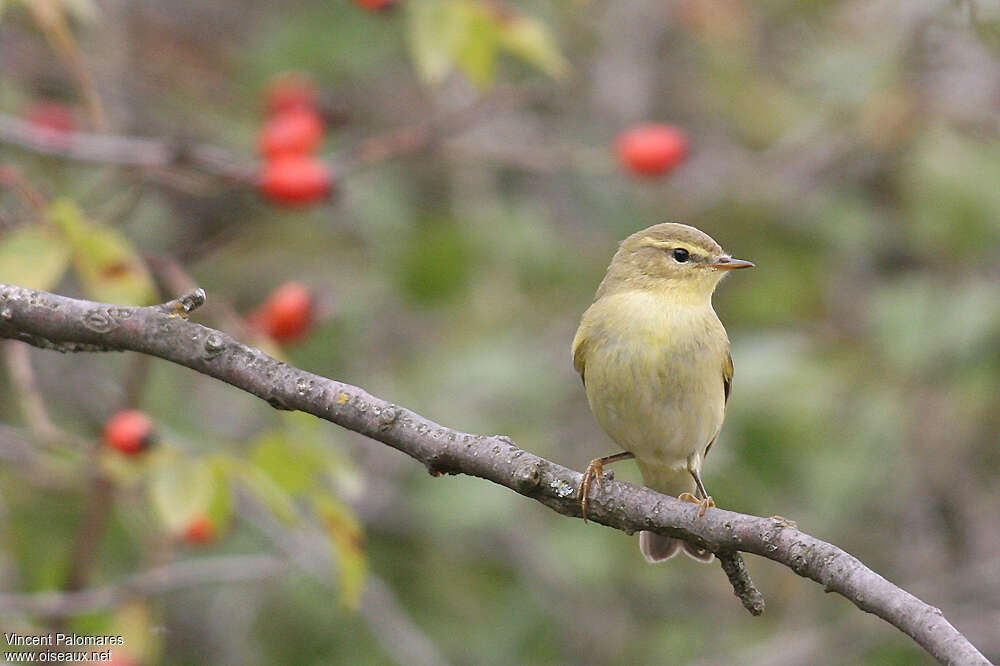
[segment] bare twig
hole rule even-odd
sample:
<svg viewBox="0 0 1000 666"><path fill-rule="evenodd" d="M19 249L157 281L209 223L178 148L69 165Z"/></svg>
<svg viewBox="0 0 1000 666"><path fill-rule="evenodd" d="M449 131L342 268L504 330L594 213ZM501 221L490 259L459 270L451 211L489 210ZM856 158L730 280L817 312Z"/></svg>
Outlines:
<svg viewBox="0 0 1000 666"><path fill-rule="evenodd" d="M716 554L720 563L734 589L735 594L739 598L746 609L754 616L762 615L765 604L763 596L752 583L744 561L738 554L732 551L723 551Z"/></svg>
<svg viewBox="0 0 1000 666"><path fill-rule="evenodd" d="M446 663L436 646L418 626L396 598L390 586L375 574L369 572L366 577L365 587L360 600L360 613L368 624L375 638L400 666L440 666ZM315 528L308 525L293 529L275 520L247 494L240 493L240 514L247 522L269 538L297 567L321 581L329 582L333 556L331 552L329 539Z"/></svg>
<svg viewBox="0 0 1000 666"><path fill-rule="evenodd" d="M55 459L41 451L33 437L28 434L10 426L0 425L0 460L17 466L19 477L39 487L54 491L77 491L82 484L79 474L60 464L59 459Z"/></svg>
<svg viewBox="0 0 1000 666"><path fill-rule="evenodd" d="M35 189L31 185L21 174L18 170L6 165L0 164L0 187L12 187L35 213L44 218L45 211L47 210L47 203L42 195Z"/></svg>
<svg viewBox="0 0 1000 666"><path fill-rule="evenodd" d="M51 618L64 618L83 614L110 610L133 598L162 594L170 591L204 585L246 581L274 577L288 570L286 561L275 556L255 555L223 556L178 562L154 568L128 577L117 584L71 592L45 592L25 595L11 594L0 594L0 615L35 615Z"/></svg>
<svg viewBox="0 0 1000 666"><path fill-rule="evenodd" d="M200 170L237 181L252 182L257 169L255 162L237 158L221 148L204 144L193 144L182 139L146 138L82 132L55 132L46 128L40 128L27 121L12 116L0 114L0 141L43 154L81 161L114 164L126 167L147 168L164 168L189 164Z"/></svg>
<svg viewBox="0 0 1000 666"><path fill-rule="evenodd" d="M83 515L77 528L73 543L69 569L64 586L67 593L85 588L88 584L93 565L97 558L99 545L111 512L114 487L110 479L102 472L96 472L91 480Z"/></svg>
<svg viewBox="0 0 1000 666"><path fill-rule="evenodd" d="M50 442L58 437L58 430L49 418L42 396L39 390L27 347L11 342L6 342L3 349L5 361L17 394L20 398L22 411L29 427L36 438L44 442Z"/></svg>
<svg viewBox="0 0 1000 666"><path fill-rule="evenodd" d="M62 4L48 0L42 0L27 4L36 22L57 54L61 57L73 74L85 103L93 126L99 130L106 130L107 126L106 116L91 73L84 61L83 55L78 47Z"/></svg>
<svg viewBox="0 0 1000 666"><path fill-rule="evenodd" d="M439 666L446 663L439 653L436 647L414 623L409 614L405 611L387 583L377 576L368 574L361 602L361 611L368 623L374 627L376 635L384 649L391 654L397 663L407 666Z"/></svg>
<svg viewBox="0 0 1000 666"><path fill-rule="evenodd" d="M384 443L424 463L433 475L463 473L493 481L568 516L580 517L580 507L575 498L582 474L518 448L508 437L470 434L444 427L406 408L385 401L359 388L294 368L236 340L226 334L189 321L177 309L189 311L205 300L201 291L158 307L124 307L67 298L14 286L0 285L0 337L19 339L44 348L130 350L156 356L219 379L262 398L277 409L302 410ZM752 516L714 508L696 520L699 508L652 490L610 480L588 506L588 519L630 533L646 530L687 540L716 554L732 551L749 552L779 562L901 629L943 664L989 664L985 657L934 608L883 578L845 551L798 530L785 521Z"/></svg>
<svg viewBox="0 0 1000 666"><path fill-rule="evenodd" d="M234 154L221 147L181 137L148 138L97 133L53 131L13 116L0 114L0 142L16 146L35 152L71 160L109 164L142 169L164 169L186 166L245 185L255 185L260 166L257 160ZM433 148L440 141L460 133L478 120L488 116L496 106L513 99L522 99L531 93L502 91L479 101L443 114L430 121L400 128L360 140L353 149L332 157L331 162L338 179L382 162Z"/></svg>
<svg viewBox="0 0 1000 666"><path fill-rule="evenodd" d="M66 591L73 592L84 588L88 585L93 565L113 506L112 502L115 490L112 480L99 468L93 473L88 494L86 498L86 507L77 530L73 545L73 555L64 587ZM133 360L125 384L124 399L119 408L123 410L137 407L148 373L150 357L138 354Z"/></svg>

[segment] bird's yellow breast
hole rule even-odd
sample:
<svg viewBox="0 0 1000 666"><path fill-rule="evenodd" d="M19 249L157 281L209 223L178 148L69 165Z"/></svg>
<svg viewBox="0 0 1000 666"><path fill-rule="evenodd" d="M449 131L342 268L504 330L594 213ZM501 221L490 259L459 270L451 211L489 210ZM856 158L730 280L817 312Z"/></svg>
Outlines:
<svg viewBox="0 0 1000 666"><path fill-rule="evenodd" d="M586 311L574 341L574 363L583 376L589 404L600 425L622 448L634 454L646 477L649 469L682 469L691 455L701 456L721 429L725 406L723 367L728 357L729 343L724 329L709 302L679 305L667 294L637 290L617 293L600 298Z"/></svg>

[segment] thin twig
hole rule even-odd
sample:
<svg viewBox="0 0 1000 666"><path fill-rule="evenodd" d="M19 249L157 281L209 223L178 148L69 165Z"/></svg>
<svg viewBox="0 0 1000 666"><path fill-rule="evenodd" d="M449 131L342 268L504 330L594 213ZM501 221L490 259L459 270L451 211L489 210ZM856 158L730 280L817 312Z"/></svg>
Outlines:
<svg viewBox="0 0 1000 666"><path fill-rule="evenodd" d="M20 339L47 348L68 349L83 345L92 349L129 350L156 356L219 379L263 399L275 408L307 412L389 445L423 463L434 476L461 473L487 479L540 502L564 515L581 517L576 495L582 474L520 449L509 437L477 435L446 428L406 408L384 401L360 388L294 368L236 340L222 332L194 323L177 311L181 303L187 313L205 300L202 290L158 307L124 307L67 298L14 286L0 285L0 337ZM989 664L985 657L934 608L890 582L841 549L798 530L787 521L752 516L714 508L698 518L698 507L648 489L610 480L588 506L588 520L630 533L645 530L683 539L717 554L729 551L754 553L782 564L898 627L943 664Z"/></svg>
<svg viewBox="0 0 1000 666"><path fill-rule="evenodd" d="M42 154L56 156L72 160L103 163L136 168L166 168L189 164L202 171L237 181L253 182L257 169L256 161L237 158L220 147L192 143L183 139L147 138L83 132L59 132L37 127L31 123L13 116L0 114L0 141Z"/></svg>
<svg viewBox="0 0 1000 666"><path fill-rule="evenodd" d="M245 185L255 185L260 166L257 160L236 155L221 147L181 137L146 138L97 133L54 131L10 115L0 114L0 141L42 154L73 160L109 164L142 169L163 169L186 166ZM442 114L431 121L392 130L359 141L355 147L329 160L339 179L379 163L430 149L443 139L455 136L480 119L487 117L498 105L532 96L531 92L503 90L463 107Z"/></svg>
<svg viewBox="0 0 1000 666"><path fill-rule="evenodd" d="M66 10L62 3L51 0L37 0L27 4L36 22L57 54L61 57L73 74L85 103L91 122L96 130L103 131L107 130L107 120L97 87L80 51L66 15Z"/></svg>
<svg viewBox="0 0 1000 666"><path fill-rule="evenodd" d="M17 467L19 477L46 490L66 492L78 490L82 484L78 473L68 468L60 458L55 459L40 450L29 434L12 427L0 424L0 460Z"/></svg>
<svg viewBox="0 0 1000 666"><path fill-rule="evenodd" d="M88 585L92 567L97 558L99 545L110 515L114 490L112 482L103 472L97 471L93 475L86 499L86 506L77 529L73 544L69 570L63 587L66 592L73 592L82 589Z"/></svg>
<svg viewBox="0 0 1000 666"><path fill-rule="evenodd" d="M750 577L744 561L735 551L721 551L717 556L724 571L733 587L734 592L748 612L756 616L762 615L765 607L764 597L754 585Z"/></svg>
<svg viewBox="0 0 1000 666"><path fill-rule="evenodd" d="M439 653L436 647L416 625L397 599L390 586L377 575L368 574L361 602L361 613L373 628L383 648L400 664L406 666L440 666L447 663Z"/></svg>
<svg viewBox="0 0 1000 666"><path fill-rule="evenodd" d="M396 598L390 586L370 571L366 576L365 587L360 600L360 611L375 637L385 650L401 666L440 666L446 662L430 638L421 630ZM295 530L276 520L247 493L238 493L240 514L248 523L270 539L295 565L308 574L329 584L332 561L330 542L326 536L307 524Z"/></svg>
<svg viewBox="0 0 1000 666"><path fill-rule="evenodd" d="M3 345L4 358L16 393L20 397L21 407L25 419L35 438L42 442L51 442L59 436L58 430L49 417L31 365L30 352L28 346L9 341Z"/></svg>
<svg viewBox="0 0 1000 666"><path fill-rule="evenodd" d="M162 594L175 590L205 585L247 581L274 577L287 571L287 564L282 558L260 555L241 555L237 556L223 556L183 561L150 569L144 572L127 577L117 584L69 592L45 592L33 594L0 594L0 615L36 615L48 618L66 618L83 614L109 611L131 599Z"/></svg>
<svg viewBox="0 0 1000 666"><path fill-rule="evenodd" d="M20 196L39 217L44 219L45 212L47 211L48 205L44 198L23 176L18 170L6 165L0 165L0 187L12 187Z"/></svg>

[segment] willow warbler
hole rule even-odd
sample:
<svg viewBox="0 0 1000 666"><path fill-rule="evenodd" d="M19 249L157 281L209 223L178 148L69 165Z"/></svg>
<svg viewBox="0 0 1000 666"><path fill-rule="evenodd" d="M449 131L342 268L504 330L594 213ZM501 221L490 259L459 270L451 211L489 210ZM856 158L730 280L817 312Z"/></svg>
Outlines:
<svg viewBox="0 0 1000 666"><path fill-rule="evenodd" d="M588 467L579 493L584 519L592 483L600 487L604 464L634 457L647 487L701 504L699 516L714 503L701 480L702 463L721 429L733 374L728 337L710 302L717 284L732 269L752 267L752 262L731 258L711 237L691 226L665 222L633 234L622 242L597 290L594 302L584 314L572 346L574 366L581 375L590 407L600 425L625 452L593 460ZM680 540L644 531L640 533L640 551L650 563L668 559L682 549L697 560L710 561L713 555Z"/></svg>

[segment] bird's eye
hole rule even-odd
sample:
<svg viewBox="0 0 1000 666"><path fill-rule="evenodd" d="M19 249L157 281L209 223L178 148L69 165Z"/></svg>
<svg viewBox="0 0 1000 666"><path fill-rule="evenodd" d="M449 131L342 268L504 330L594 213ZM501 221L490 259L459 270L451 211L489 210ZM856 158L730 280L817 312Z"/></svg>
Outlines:
<svg viewBox="0 0 1000 666"><path fill-rule="evenodd" d="M677 248L672 251L672 255L675 261L679 263L683 263L687 262L689 258L689 254L688 250L681 248Z"/></svg>

